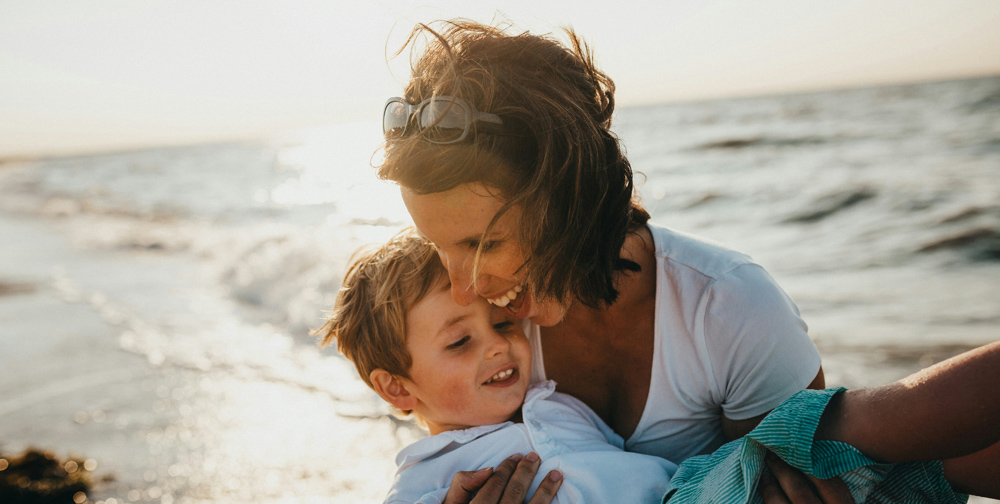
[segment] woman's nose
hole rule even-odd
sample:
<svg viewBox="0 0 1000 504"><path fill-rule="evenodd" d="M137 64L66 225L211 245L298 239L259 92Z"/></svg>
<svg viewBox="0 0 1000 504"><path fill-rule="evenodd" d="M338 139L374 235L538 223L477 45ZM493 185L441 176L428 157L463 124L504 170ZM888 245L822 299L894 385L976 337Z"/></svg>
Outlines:
<svg viewBox="0 0 1000 504"><path fill-rule="evenodd" d="M451 291L453 298L459 305L464 306L470 305L478 295L475 291L471 273L466 266L465 261L457 260L453 260L444 253L439 252L442 262L447 269L451 286Z"/></svg>
<svg viewBox="0 0 1000 504"><path fill-rule="evenodd" d="M449 267L449 277L451 284L451 293L455 302L462 306L468 306L475 300L478 295L475 291L474 287L471 282L470 275L466 274L459 268L453 269Z"/></svg>

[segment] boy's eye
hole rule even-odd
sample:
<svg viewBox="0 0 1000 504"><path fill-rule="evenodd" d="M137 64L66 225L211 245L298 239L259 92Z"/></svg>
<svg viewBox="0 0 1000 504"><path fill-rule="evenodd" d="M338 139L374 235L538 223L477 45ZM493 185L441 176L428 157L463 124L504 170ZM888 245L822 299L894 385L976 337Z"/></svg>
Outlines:
<svg viewBox="0 0 1000 504"><path fill-rule="evenodd" d="M509 330L514 327L514 322L507 320L493 325L494 329L501 333Z"/></svg>
<svg viewBox="0 0 1000 504"><path fill-rule="evenodd" d="M464 337L454 343L450 344L445 348L451 349L455 349L459 348L469 341L470 337L468 336L464 336Z"/></svg>

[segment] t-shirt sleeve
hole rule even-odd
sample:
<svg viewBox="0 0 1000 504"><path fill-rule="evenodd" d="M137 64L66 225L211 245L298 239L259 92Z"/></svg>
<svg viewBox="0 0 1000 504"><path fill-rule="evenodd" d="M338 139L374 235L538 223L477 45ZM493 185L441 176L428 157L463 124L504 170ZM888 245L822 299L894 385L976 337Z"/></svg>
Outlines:
<svg viewBox="0 0 1000 504"><path fill-rule="evenodd" d="M819 353L807 332L807 327L794 303L763 268L748 262L717 278L708 292L704 323L705 340L724 416L733 420L747 419L770 411L796 392L805 388L815 378L821 363Z"/></svg>

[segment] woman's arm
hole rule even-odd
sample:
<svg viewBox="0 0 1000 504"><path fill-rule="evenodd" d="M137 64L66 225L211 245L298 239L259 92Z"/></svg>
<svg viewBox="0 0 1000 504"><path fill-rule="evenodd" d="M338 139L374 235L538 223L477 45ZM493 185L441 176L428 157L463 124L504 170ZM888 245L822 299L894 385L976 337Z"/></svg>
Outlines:
<svg viewBox="0 0 1000 504"><path fill-rule="evenodd" d="M959 355L886 386L849 390L833 398L822 417L815 438L841 441L851 444L871 458L885 462L905 462L944 459L968 455L1000 442L1000 341Z"/></svg>
<svg viewBox="0 0 1000 504"><path fill-rule="evenodd" d="M1000 498L1000 443L997 443L986 449L966 456L950 459L943 461L945 476L953 488L963 493L990 497L996 499Z"/></svg>
<svg viewBox="0 0 1000 504"><path fill-rule="evenodd" d="M725 360L714 362L715 370L723 372L715 378L722 385L723 407L721 426L727 441L737 439L755 428L771 410L802 388L825 389L825 379L818 352L808 335L806 326L792 300L763 268L754 264L745 264L720 277L712 287L705 315L706 339L712 354L726 356ZM840 481L812 485L804 473L786 464L776 480L762 480L758 491L766 504L811 503L829 495L842 495L846 487ZM814 494L812 489L831 487L831 491ZM744 416L755 415L739 420L730 419L730 414ZM825 500L829 503L851 501Z"/></svg>
<svg viewBox="0 0 1000 504"><path fill-rule="evenodd" d="M886 386L847 391L834 397L824 412L816 432L816 438L848 442L871 458L882 462L908 462L945 459L945 473L949 480L964 492L990 496L1000 496L1000 418L1000 341L959 355Z"/></svg>
<svg viewBox="0 0 1000 504"><path fill-rule="evenodd" d="M723 415L721 421L722 428L727 441L731 441L739 438L747 434L752 430L766 417L768 413L764 413L755 417L743 420L732 420ZM809 389L820 390L825 388L825 376L821 366L813 381L805 388Z"/></svg>
<svg viewBox="0 0 1000 504"><path fill-rule="evenodd" d="M722 409L722 428L727 440L734 440L748 433L774 408L786 399L804 388L825 388L819 353L807 333L807 327L793 302L768 273L757 264L746 263L716 278L706 296L703 324L705 343Z"/></svg>

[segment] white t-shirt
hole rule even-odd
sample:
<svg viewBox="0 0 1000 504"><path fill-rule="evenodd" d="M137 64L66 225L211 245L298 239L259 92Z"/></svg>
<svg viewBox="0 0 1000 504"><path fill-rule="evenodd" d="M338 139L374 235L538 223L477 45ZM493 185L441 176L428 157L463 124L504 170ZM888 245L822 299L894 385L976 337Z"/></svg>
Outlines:
<svg viewBox="0 0 1000 504"><path fill-rule="evenodd" d="M398 469L391 489L386 499L385 504L440 504L444 499L455 473L496 466L515 453L526 454L533 450L541 456L542 463L527 495L532 495L550 470L559 469L563 475L563 482L553 503L635 503L660 501L677 466L664 459L623 451L623 439L616 434L586 405L573 397L555 392L555 382L546 381L530 386L522 408L523 423L507 422L442 433L419 440L403 449L396 457Z"/></svg>
<svg viewBox="0 0 1000 504"><path fill-rule="evenodd" d="M795 305L764 269L745 255L688 235L654 225L648 225L656 245L657 274L654 354L650 388L644 411L635 431L625 443L625 450L665 457L678 463L692 456L711 452L726 442L721 427L721 415L733 420L747 419L767 412L810 383L820 368L820 356ZM533 351L532 382L546 380L539 326L527 322L525 329Z"/></svg>

